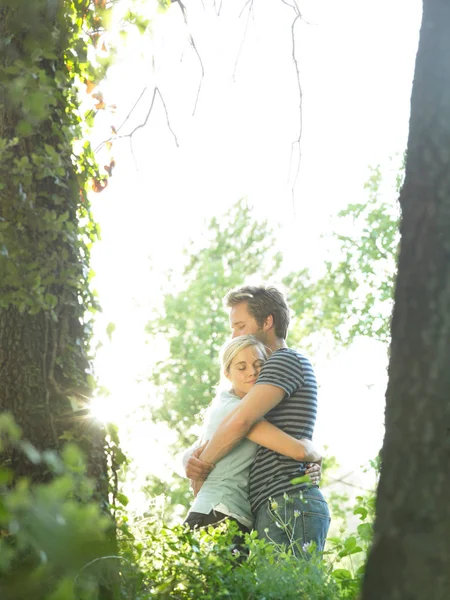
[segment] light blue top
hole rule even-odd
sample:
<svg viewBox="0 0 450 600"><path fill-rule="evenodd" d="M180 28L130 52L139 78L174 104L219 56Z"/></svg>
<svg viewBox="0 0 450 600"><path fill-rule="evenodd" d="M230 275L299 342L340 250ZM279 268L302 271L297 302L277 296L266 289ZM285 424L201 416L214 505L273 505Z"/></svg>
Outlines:
<svg viewBox="0 0 450 600"><path fill-rule="evenodd" d="M225 514L232 516L248 527L252 527L253 519L249 499L249 481L250 467L255 457L258 445L245 438L239 444L217 463L200 490L189 511L207 514L215 509ZM222 391L213 401L206 415L203 437L204 441L210 439L217 429L222 420L237 406L241 399L227 391Z"/></svg>

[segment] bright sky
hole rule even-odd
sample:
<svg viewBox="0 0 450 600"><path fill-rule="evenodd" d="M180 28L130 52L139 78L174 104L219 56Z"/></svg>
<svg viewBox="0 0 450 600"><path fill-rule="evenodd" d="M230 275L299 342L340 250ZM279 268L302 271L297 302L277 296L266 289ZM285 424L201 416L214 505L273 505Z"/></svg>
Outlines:
<svg viewBox="0 0 450 600"><path fill-rule="evenodd" d="M409 115L409 102L421 12L420 0L317 0L302 3L305 22L296 22L296 52L303 96L300 176L292 199L292 173L289 169L292 142L298 137L299 119L297 82L292 57L291 25L294 11L281 1L254 0L244 40L249 2L225 1L220 16L215 15L212 0L186 2L190 29L206 71L202 81L199 62L188 41L186 28L177 4L153 20L153 36L132 36L102 88L107 102L118 105L117 114L100 115L97 141L107 138L110 124L118 128L145 87L147 92L121 133L126 133L143 122L156 84L162 93L180 147L176 146L159 97L145 127L134 133L132 153L128 139L115 143L112 151L117 165L107 189L92 201L103 239L93 250L95 284L103 310L96 327L104 344L97 354L96 371L102 385L109 389L108 414L122 423L124 448L135 458L141 481L149 471L162 474L166 468L162 455L167 433L128 416L141 404L152 403L149 387L136 381L148 372L159 350L146 344L144 328L152 309L160 300L160 286L165 284L167 269L180 269L181 251L191 239L198 238L211 216L220 216L243 195L254 205L255 216L266 217L280 227L279 242L290 268L321 268L325 250L319 236L330 232L332 216L352 201L363 201L368 165L388 163L388 157L405 149ZM359 340L351 350L328 357L328 350L313 358L321 388L316 440L327 445L346 471L354 470L376 454L382 442L386 359L385 349L371 340ZM110 342L105 333L109 321L117 325ZM201 87L196 113L192 115L199 83Z"/></svg>

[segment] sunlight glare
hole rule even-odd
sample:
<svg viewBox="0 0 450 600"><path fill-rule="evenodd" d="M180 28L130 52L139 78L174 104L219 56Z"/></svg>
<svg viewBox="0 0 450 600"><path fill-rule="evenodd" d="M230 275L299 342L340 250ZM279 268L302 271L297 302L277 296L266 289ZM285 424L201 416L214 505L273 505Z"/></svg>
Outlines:
<svg viewBox="0 0 450 600"><path fill-rule="evenodd" d="M110 423L119 424L124 417L124 410L123 406L111 396L107 397L101 397L93 398L90 403L90 413L99 421L104 424Z"/></svg>

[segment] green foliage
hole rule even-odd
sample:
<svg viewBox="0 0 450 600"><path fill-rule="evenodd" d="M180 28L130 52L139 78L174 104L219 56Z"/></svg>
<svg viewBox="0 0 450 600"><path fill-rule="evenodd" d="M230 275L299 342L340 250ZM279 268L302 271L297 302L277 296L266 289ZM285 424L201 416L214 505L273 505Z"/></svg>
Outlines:
<svg viewBox="0 0 450 600"><path fill-rule="evenodd" d="M40 452L21 439L19 430L10 416L5 413L0 418L0 455L10 443L22 450L32 462L44 462L54 474L53 481L45 484L32 484L25 478L18 479L12 486L13 473L3 465L0 470L0 597L10 600L22 600L27 597L36 600L75 600L74 580L85 564L96 558L110 553L113 548L111 541L112 520L104 515L97 503L92 501L94 485L86 476L86 467L84 459L78 448L72 444L67 444L60 456L51 451Z"/></svg>
<svg viewBox="0 0 450 600"><path fill-rule="evenodd" d="M373 524L375 517L376 498L375 490L357 496L351 513L360 519L355 531L345 535L346 527L341 527L340 536L331 537L327 538L327 550L326 554L329 562L331 575L339 588L340 598L353 598L357 597L362 586L367 558L373 539ZM379 458L370 462L370 466L375 472L378 478L380 469Z"/></svg>
<svg viewBox="0 0 450 600"><path fill-rule="evenodd" d="M403 166L397 172L395 184L386 190L380 166L371 169L371 175L365 186L369 197L365 203L352 204L338 214L340 232L334 232L333 254L339 259L332 258L325 263L325 274L316 281L306 269L290 274L283 281L290 291L289 302L296 315L292 333L296 339L301 339L319 331L329 331L340 345L350 345L356 336L368 336L385 343L390 339L390 320L399 236L397 199L403 178Z"/></svg>
<svg viewBox="0 0 450 600"><path fill-rule="evenodd" d="M257 539L256 533L245 535L245 546L250 558L234 550L233 539L238 529L232 522L227 526L223 524L216 528L210 527L206 530L191 531L180 526L155 529L153 522L148 522L145 527L139 527L139 537L134 544L134 560L139 563L143 575L142 588L145 592L142 598L181 599L196 599L200 597L213 600L224 598L247 599L299 600L304 599L327 600L338 599L337 588L327 573L326 567L319 558L312 557L310 561L299 561L290 553L278 553L273 546Z"/></svg>
<svg viewBox="0 0 450 600"><path fill-rule="evenodd" d="M208 226L206 243L200 247L193 243L186 253L188 261L182 275L183 279L182 290L164 295L164 312L148 324L147 331L154 336L163 336L169 345L170 358L157 364L150 380L162 391L162 406L152 414L155 420L162 420L178 431L184 445L193 440L186 434L191 426L198 422L199 414L210 402L220 377L218 358L220 347L230 335L230 329L223 305L223 296L232 288L244 283L247 277L258 274L262 281L267 281L277 271L281 259L280 255L273 252L274 240L273 234L266 221L256 223L245 201L239 201L220 221L214 217Z"/></svg>
<svg viewBox="0 0 450 600"><path fill-rule="evenodd" d="M9 415L5 414L0 417L0 455L7 445L17 445L34 461L45 461L55 476L51 483L33 484L23 478L11 485L12 475L4 466L0 467L0 596L9 600L22 600L27 597L36 600L147 600L151 598L185 600L232 598L238 600L336 600L346 598L356 598L364 569L362 562L372 537L373 497L359 497L353 512L361 520L354 534L329 540L330 548L324 558L314 552L314 548L304 549L300 560L292 548L284 550L257 538L256 531L246 535L241 548L238 552L233 542L237 531L236 525L223 523L219 527L193 531L179 525L169 529L157 515L134 523L129 522L125 507L128 499L119 495L117 548L111 544L111 520L102 514L97 503L92 502L93 483L86 477L86 467L83 456L75 445L68 444L61 455L48 451L40 452L21 439L19 430Z"/></svg>
<svg viewBox="0 0 450 600"><path fill-rule="evenodd" d="M88 285L90 276L88 265L90 247L98 234L98 228L92 220L86 193L88 182L100 179L89 143L78 144L76 154L72 145L82 138L87 127L79 112L78 90L86 81L99 82L108 65L88 58L89 48L102 32L105 13L96 2L91 7L84 2L56 3L1 0L0 87L2 92L3 114L0 141L0 198L2 209L0 224L0 245L2 249L0 260L0 307L16 306L20 312L34 314L47 310L56 321L58 298L64 288L76 291L86 310L97 306Z"/></svg>

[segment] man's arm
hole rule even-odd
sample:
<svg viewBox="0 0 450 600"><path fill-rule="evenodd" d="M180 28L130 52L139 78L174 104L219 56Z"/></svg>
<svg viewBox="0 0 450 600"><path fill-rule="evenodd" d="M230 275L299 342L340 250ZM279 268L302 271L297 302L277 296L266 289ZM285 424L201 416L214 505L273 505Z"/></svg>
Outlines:
<svg viewBox="0 0 450 600"><path fill-rule="evenodd" d="M187 463L191 456L193 456L195 451L202 447L200 442L202 440L198 439L186 450L183 453L178 460L180 460L184 470L186 470Z"/></svg>
<svg viewBox="0 0 450 600"><path fill-rule="evenodd" d="M251 427L282 400L285 395L285 391L281 388L270 384L256 384L249 392L239 403L237 407L223 420L199 457L200 460L211 464L214 464L233 449L247 434Z"/></svg>
<svg viewBox="0 0 450 600"><path fill-rule="evenodd" d="M322 459L322 455L318 448L315 446L311 440L305 438L297 439L264 419L254 425L247 434L247 438L261 446L263 446L280 454L293 458L294 460L308 462L317 462Z"/></svg>
<svg viewBox="0 0 450 600"><path fill-rule="evenodd" d="M210 472L214 467L214 465L203 461L198 458L208 442L207 441L200 445L200 441L198 440L181 455L181 462L184 472L178 473L192 480L200 479L201 480L205 480Z"/></svg>

